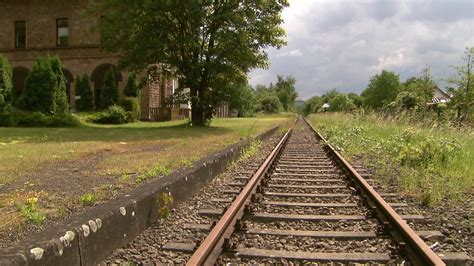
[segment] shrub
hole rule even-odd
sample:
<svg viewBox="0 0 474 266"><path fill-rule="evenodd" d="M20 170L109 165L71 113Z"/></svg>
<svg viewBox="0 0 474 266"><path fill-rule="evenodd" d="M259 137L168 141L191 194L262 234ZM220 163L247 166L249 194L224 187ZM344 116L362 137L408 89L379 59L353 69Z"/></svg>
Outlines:
<svg viewBox="0 0 474 266"><path fill-rule="evenodd" d="M93 206L96 201L96 196L92 193L89 192L79 197L79 200L82 206Z"/></svg>
<svg viewBox="0 0 474 266"><path fill-rule="evenodd" d="M114 105L109 107L106 111L101 112L92 117L91 121L94 123L103 124L123 124L127 122L127 113L123 108L119 106Z"/></svg>
<svg viewBox="0 0 474 266"><path fill-rule="evenodd" d="M56 78L54 73L52 70L49 57L41 57L36 62L26 78L25 85L25 90L20 98L19 107L28 111L37 111L50 114L54 113L56 109L55 102L55 94Z"/></svg>
<svg viewBox="0 0 474 266"><path fill-rule="evenodd" d="M11 67L8 61L4 56L0 55L0 112L4 107L4 106L12 102L12 72Z"/></svg>
<svg viewBox="0 0 474 266"><path fill-rule="evenodd" d="M37 204L38 198L34 197L32 198L28 198L25 203L21 204L18 204L18 208L22 215L30 221L35 223L38 224L42 224L46 217L44 214L37 210Z"/></svg>
<svg viewBox="0 0 474 266"><path fill-rule="evenodd" d="M19 107L27 111L40 112L45 114L66 113L67 111L67 101L65 77L64 76L61 69L61 63L57 57L46 56L38 58L26 79L25 85L25 90L19 100Z"/></svg>
<svg viewBox="0 0 474 266"><path fill-rule="evenodd" d="M66 86L66 79L62 71L62 66L61 62L57 56L51 58L50 57L52 70L56 77L55 96L56 113L67 113L68 111L67 89Z"/></svg>
<svg viewBox="0 0 474 266"><path fill-rule="evenodd" d="M124 95L127 97L137 97L139 94L139 88L137 75L134 73L133 73L128 77L127 82L124 91Z"/></svg>
<svg viewBox="0 0 474 266"><path fill-rule="evenodd" d="M124 108L125 111L127 111L127 117L128 115L127 121L130 122L134 122L139 120L141 111L140 108L140 104L138 99L136 98L122 98L120 102L120 106Z"/></svg>
<svg viewBox="0 0 474 266"><path fill-rule="evenodd" d="M61 114L46 115L40 112L29 112L17 109L10 106L9 108L5 108L4 112L0 113L0 126L5 127L73 127L81 125L81 123L79 119L69 113Z"/></svg>
<svg viewBox="0 0 474 266"><path fill-rule="evenodd" d="M93 107L93 93L90 85L90 81L89 77L86 73L82 78L81 80L79 76L76 79L76 84L75 88L76 92L76 96L77 95L81 97L76 101L76 109L80 111L92 111Z"/></svg>
<svg viewBox="0 0 474 266"><path fill-rule="evenodd" d="M0 127L7 127L14 126L15 122L14 117L12 114L14 108L10 105L8 105L3 108L3 111L0 112Z"/></svg>
<svg viewBox="0 0 474 266"><path fill-rule="evenodd" d="M260 99L260 103L258 104L257 109L256 111L260 112L273 113L277 113L282 109L282 105L279 100L277 96L273 95L267 95Z"/></svg>
<svg viewBox="0 0 474 266"><path fill-rule="evenodd" d="M118 93L118 88L116 80L115 71L115 70L111 68L106 73L104 78L104 82L100 95L100 106L105 109L106 108L110 106L115 105L118 101L119 96Z"/></svg>

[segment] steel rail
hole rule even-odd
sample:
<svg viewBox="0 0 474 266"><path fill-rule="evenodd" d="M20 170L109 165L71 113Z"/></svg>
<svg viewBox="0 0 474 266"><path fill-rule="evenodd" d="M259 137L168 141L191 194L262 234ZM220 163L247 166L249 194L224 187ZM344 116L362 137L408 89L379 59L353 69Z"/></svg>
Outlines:
<svg viewBox="0 0 474 266"><path fill-rule="evenodd" d="M406 250L410 260L417 265L433 265L440 266L445 264L431 249L416 233L375 190L342 156L333 146L329 144L325 138L304 118L304 120L314 132L316 136L324 142L324 144L328 149L343 165L347 169L359 186L372 201L382 213L383 215L402 237L404 242L408 245Z"/></svg>
<svg viewBox="0 0 474 266"><path fill-rule="evenodd" d="M250 196L255 193L256 189L262 178L268 171L280 152L287 140L293 128L290 128L275 147L270 154L242 190L207 236L188 261L186 265L210 265L215 263L221 252L225 237L228 237L233 231L236 221L243 216L245 206L250 202Z"/></svg>

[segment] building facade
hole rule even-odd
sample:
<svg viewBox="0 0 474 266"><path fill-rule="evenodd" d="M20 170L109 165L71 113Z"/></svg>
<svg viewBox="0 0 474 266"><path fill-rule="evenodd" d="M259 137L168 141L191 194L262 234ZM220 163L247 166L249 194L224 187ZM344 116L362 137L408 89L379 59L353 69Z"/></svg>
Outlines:
<svg viewBox="0 0 474 266"><path fill-rule="evenodd" d="M115 55L102 51L100 45L101 36L96 27L100 20L100 16L93 17L84 13L88 0L0 0L0 53L7 57L12 65L14 93L19 96L24 89L24 81L36 59L47 54L60 56L63 66L63 72L67 80L68 96L70 106L73 111L75 107L76 93L73 88L77 76L89 75L94 95L94 99L98 99L102 86L104 77L106 71L117 66L118 59ZM173 79L167 79L148 83L141 91L141 120L164 120L163 111L156 111L163 107L164 100L168 95L172 94L177 86L177 81ZM121 96L129 74L125 72L117 72L117 78Z"/></svg>

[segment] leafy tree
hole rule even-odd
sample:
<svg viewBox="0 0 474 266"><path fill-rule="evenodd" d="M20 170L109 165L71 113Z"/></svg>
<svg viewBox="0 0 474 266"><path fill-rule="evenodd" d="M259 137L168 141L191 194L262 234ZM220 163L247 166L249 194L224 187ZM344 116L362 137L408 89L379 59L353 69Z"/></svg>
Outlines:
<svg viewBox="0 0 474 266"><path fill-rule="evenodd" d="M418 106L420 102L420 98L413 92L412 91L404 90L399 93L396 98L391 107L395 109L397 111L406 110L410 110L414 109Z"/></svg>
<svg viewBox="0 0 474 266"><path fill-rule="evenodd" d="M418 77L412 77L408 79L402 84L400 93L397 96L391 107L397 110L414 110L418 112L428 110L427 105L432 100L436 86L436 84L431 75L429 66L423 69Z"/></svg>
<svg viewBox="0 0 474 266"><path fill-rule="evenodd" d="M67 113L68 111L67 91L66 84L66 79L62 71L62 66L61 62L58 57L55 56L50 58L51 62L51 66L52 70L56 77L55 94L55 102L56 108L55 112L58 113Z"/></svg>
<svg viewBox="0 0 474 266"><path fill-rule="evenodd" d="M11 104L13 95L12 88L12 70L10 65L6 57L0 55L0 111L2 110L5 105Z"/></svg>
<svg viewBox="0 0 474 266"><path fill-rule="evenodd" d="M432 100L436 86L437 86L436 83L431 75L430 66L425 66L427 67L424 67L418 79L419 92L417 93L422 100L423 100L423 103L426 107L426 103L428 103Z"/></svg>
<svg viewBox="0 0 474 266"><path fill-rule="evenodd" d="M393 72L389 71L383 70L381 74L377 74L371 77L370 82L368 86L362 93L364 100L364 106L376 109L383 107L394 101L400 90L401 86L398 75Z"/></svg>
<svg viewBox="0 0 474 266"><path fill-rule="evenodd" d="M303 115L307 115L311 113L315 113L321 110L323 103L324 105L323 99L319 96L315 96L305 101L305 103L303 109Z"/></svg>
<svg viewBox="0 0 474 266"><path fill-rule="evenodd" d="M115 70L113 69L108 69L105 74L104 81L100 94L100 106L104 109L117 103L119 98L118 91L118 86L116 81Z"/></svg>
<svg viewBox="0 0 474 266"><path fill-rule="evenodd" d="M453 97L451 104L455 106L458 111L458 118L462 121L464 121L472 119L474 108L474 74L473 70L474 58L474 47L469 47L471 48L466 48L464 57L465 65L459 66L453 66L453 68L456 72L454 76L449 78L447 81L455 87L455 88L450 89L450 93L452 93Z"/></svg>
<svg viewBox="0 0 474 266"><path fill-rule="evenodd" d="M25 80L25 89L19 101L19 106L23 109L29 111L38 111L47 114L54 114L57 108L56 103L56 94L58 79L52 68L50 57L48 56L38 58Z"/></svg>
<svg viewBox="0 0 474 266"><path fill-rule="evenodd" d="M251 116L255 108L257 100L254 91L251 86L246 83L237 83L230 86L229 100L228 98L229 108L234 109L238 111L238 116L241 117Z"/></svg>
<svg viewBox="0 0 474 266"><path fill-rule="evenodd" d="M356 107L359 108L361 107L363 103L363 99L362 96L359 95L355 93L348 93L347 95L353 102Z"/></svg>
<svg viewBox="0 0 474 266"><path fill-rule="evenodd" d="M278 95L274 85L271 82L268 87L260 84L256 85L255 90L256 100L255 111L258 112L277 113L284 109L278 97Z"/></svg>
<svg viewBox="0 0 474 266"><path fill-rule="evenodd" d="M356 108L356 107L353 101L344 93L340 92L336 89L332 89L321 96L322 103L320 104L328 103L330 107L329 107L328 111L339 112L343 112L352 110Z"/></svg>
<svg viewBox="0 0 474 266"><path fill-rule="evenodd" d="M286 77L286 78L280 75L278 75L276 85L275 83L274 88L279 99L282 105L284 110L287 111L289 110L289 107L293 105L298 95L296 91L294 86L296 82L295 78L291 76Z"/></svg>
<svg viewBox="0 0 474 266"><path fill-rule="evenodd" d="M82 78L82 79L78 76L76 79L76 95L80 96L81 97L77 100L76 101L76 108L80 111L86 112L88 111L92 111L93 109L93 92L90 85L90 80L88 75L86 73Z"/></svg>
<svg viewBox="0 0 474 266"><path fill-rule="evenodd" d="M239 78L253 68L267 66L267 55L263 49L270 47L280 47L286 43L283 39L285 34L281 26L282 21L281 14L284 7L288 6L287 0L216 1L212 0L157 0L153 1L143 0L132 1L128 0L103 0L93 2L90 10L98 14L107 14L100 27L103 38L103 45L106 50L119 53L120 65L133 71L153 68L160 64L161 72L172 72L181 78L182 88L190 88L190 98L192 106L192 124L198 126L205 125L212 117L213 110L220 99L214 99L226 94L220 93L222 80L232 81Z"/></svg>
<svg viewBox="0 0 474 266"><path fill-rule="evenodd" d="M329 102L330 107L329 107L328 111L339 112L345 112L350 111L356 108L356 107L352 100L345 94L341 93L337 93Z"/></svg>
<svg viewBox="0 0 474 266"><path fill-rule="evenodd" d="M282 110L282 106L277 96L275 95L267 95L260 99L260 100L258 104L257 103L256 112L273 113L277 113L281 111Z"/></svg>
<svg viewBox="0 0 474 266"><path fill-rule="evenodd" d="M128 97L137 97L139 94L139 88L137 75L134 73L133 73L128 77L127 82L124 91L124 95Z"/></svg>

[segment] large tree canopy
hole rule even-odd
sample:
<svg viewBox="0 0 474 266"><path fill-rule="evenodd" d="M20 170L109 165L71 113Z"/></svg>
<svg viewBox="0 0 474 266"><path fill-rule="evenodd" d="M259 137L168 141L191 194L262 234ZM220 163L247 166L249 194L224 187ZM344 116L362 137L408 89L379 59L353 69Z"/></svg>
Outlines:
<svg viewBox="0 0 474 266"><path fill-rule="evenodd" d="M224 81L231 81L242 77L252 68L267 66L267 55L263 50L268 47L280 47L286 43L283 39L285 34L281 26L282 21L281 14L284 7L288 6L287 0L168 0L103 0L90 7L93 11L107 15L101 21L102 44L106 50L119 53L121 66L131 70L143 70L160 64L161 69L173 72L181 78L181 87L189 87L193 111L192 116L192 125L203 125L211 118L216 99L221 93L214 93Z"/></svg>
<svg viewBox="0 0 474 266"><path fill-rule="evenodd" d="M399 76L393 72L389 71L383 70L381 74L377 74L371 77L370 82L367 88L361 93L364 98L364 106L372 108L377 109L387 105L394 101L398 94L401 88L401 85L399 80Z"/></svg>
<svg viewBox="0 0 474 266"><path fill-rule="evenodd" d="M455 88L451 88L450 92L453 96L452 104L458 109L458 117L461 121L465 120L466 121L472 120L474 115L474 68L474 47L467 47L463 59L465 64L461 66L455 66L453 67L456 72L453 77L451 77L447 80L450 84L455 86Z"/></svg>
<svg viewBox="0 0 474 266"><path fill-rule="evenodd" d="M285 111L288 111L289 109L294 103L298 95L295 88L296 79L291 76L286 77L286 78L280 75L277 76L277 81L273 88L274 88L281 103Z"/></svg>

